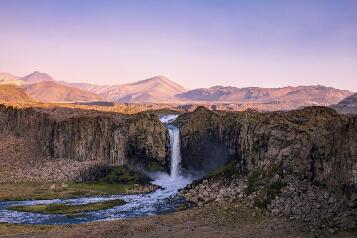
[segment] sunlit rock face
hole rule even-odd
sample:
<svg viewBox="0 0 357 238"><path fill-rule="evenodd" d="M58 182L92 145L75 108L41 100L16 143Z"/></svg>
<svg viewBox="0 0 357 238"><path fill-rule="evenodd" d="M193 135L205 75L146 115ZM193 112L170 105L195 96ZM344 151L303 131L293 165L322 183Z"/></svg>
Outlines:
<svg viewBox="0 0 357 238"><path fill-rule="evenodd" d="M16 108L12 107L0 106L0 133L12 133L29 139L37 142L37 148L41 150L44 156L61 159L65 158L78 161L100 161L107 164L118 165L126 164L131 160L145 161L146 160L156 162L162 165L166 165L167 151L166 145L167 139L167 131L157 116L150 114L142 113L131 116L115 113L58 108L52 109Z"/></svg>
<svg viewBox="0 0 357 238"><path fill-rule="evenodd" d="M265 170L279 169L286 173L294 174L317 183L340 187L357 184L357 117L337 114L333 109L325 107L309 107L299 110L287 112L262 113L250 111L232 113L220 112L213 112L201 107L194 112L181 115L177 120L176 125L180 128L181 136L181 148L183 160L183 166L187 168L196 168L200 165L210 164L215 165L222 163L226 158L235 160L239 172L245 173L257 168ZM211 151L215 156L206 156L205 151Z"/></svg>

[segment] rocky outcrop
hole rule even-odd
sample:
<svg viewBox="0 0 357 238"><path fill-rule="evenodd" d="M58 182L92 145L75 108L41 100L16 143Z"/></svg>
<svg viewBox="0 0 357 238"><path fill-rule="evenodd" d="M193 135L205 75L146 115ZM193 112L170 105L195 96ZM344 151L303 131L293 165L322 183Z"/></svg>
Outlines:
<svg viewBox="0 0 357 238"><path fill-rule="evenodd" d="M166 165L166 130L156 115L145 113L141 113L130 116L122 114L64 108L45 109L43 108L17 108L9 106L0 105L0 134L10 134L36 142L36 146L43 156L51 160L58 159L68 159L74 161L93 161L108 165L122 165L131 162L145 162L149 161L164 166Z"/></svg>
<svg viewBox="0 0 357 238"><path fill-rule="evenodd" d="M213 112L201 107L191 113L183 114L178 118L176 123L180 129L181 135L181 146L184 168L195 169L204 164L218 164L227 159L236 161L237 170L243 174L256 169L269 170L278 170L285 174L292 174L315 183L342 188L355 187L357 183L357 117L341 115L332 109L325 107L308 107L300 110L285 112L262 113L251 111L237 112L233 113ZM207 154L213 152L214 156Z"/></svg>

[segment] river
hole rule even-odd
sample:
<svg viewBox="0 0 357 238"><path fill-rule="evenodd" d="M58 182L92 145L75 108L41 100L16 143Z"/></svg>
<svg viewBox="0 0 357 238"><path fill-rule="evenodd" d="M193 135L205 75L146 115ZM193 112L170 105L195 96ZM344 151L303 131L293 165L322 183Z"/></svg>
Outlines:
<svg viewBox="0 0 357 238"><path fill-rule="evenodd" d="M170 174L164 173L158 173L153 176L153 183L163 187L153 192L144 194L128 195L97 196L93 197L84 197L69 199L39 200L23 201L6 201L0 202L0 222L23 224L77 224L86 222L103 221L160 214L174 211L180 206L185 203L185 200L177 195L179 189L192 182L191 178L182 176L181 171L180 136L179 129L171 124L177 117L177 115L167 115L159 118L166 126L169 131L171 155L170 162ZM21 212L7 210L12 206L62 203L71 204L84 204L97 202L114 199L122 199L127 202L125 205L114 207L110 209L90 212L86 212L74 215L40 214L41 213Z"/></svg>

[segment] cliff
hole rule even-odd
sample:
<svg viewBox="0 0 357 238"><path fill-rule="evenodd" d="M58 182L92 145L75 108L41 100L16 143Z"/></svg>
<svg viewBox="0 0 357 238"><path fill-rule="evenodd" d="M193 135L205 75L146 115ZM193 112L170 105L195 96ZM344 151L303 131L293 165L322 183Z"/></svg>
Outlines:
<svg viewBox="0 0 357 238"><path fill-rule="evenodd" d="M33 150L33 157L38 156L39 152L45 158L51 160L62 159L75 161L79 162L83 161L87 162L92 161L103 164L110 165L121 165L129 163L140 163L164 167L166 164L166 130L156 115L145 113L141 113L130 116L118 113L102 112L91 110L83 110L59 107L50 109L40 108L19 108L8 106L0 105L0 134L4 139L11 138L10 134L18 138L24 138L25 140L33 142L35 149L28 147L28 151Z"/></svg>
<svg viewBox="0 0 357 238"><path fill-rule="evenodd" d="M181 133L181 139L182 163L185 168L195 170L202 168L209 170L229 160L234 160L238 171L243 174L258 169L296 175L311 182L336 187L356 186L357 182L357 117L337 114L333 109L325 107L309 107L295 111L262 113L251 111L225 113L221 112L213 112L201 107L193 112L181 115L176 121Z"/></svg>

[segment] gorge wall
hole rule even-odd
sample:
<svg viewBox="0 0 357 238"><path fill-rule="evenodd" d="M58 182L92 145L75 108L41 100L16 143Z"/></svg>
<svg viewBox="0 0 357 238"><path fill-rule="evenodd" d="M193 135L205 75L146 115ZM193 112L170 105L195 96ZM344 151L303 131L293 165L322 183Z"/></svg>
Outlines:
<svg viewBox="0 0 357 238"><path fill-rule="evenodd" d="M287 112L279 112L261 113L253 111L235 112L213 112L201 107L192 112L180 115L175 124L180 128L181 136L181 146L183 161L183 167L194 170L201 168L210 169L217 165L229 160L235 160L237 170L243 174L257 169L268 170L289 174L293 174L301 178L307 179L314 183L330 186L344 188L357 185L357 117L341 115L329 107L309 107L299 110Z"/></svg>
<svg viewBox="0 0 357 238"><path fill-rule="evenodd" d="M18 108L10 106L0 105L0 134L4 135L9 134L30 140L35 143L35 147L45 157L51 159L67 159L75 161L94 161L109 165L122 165L130 162L153 163L158 165L165 166L167 157L166 152L167 133L165 127L162 125L157 116L147 113L141 113L129 116L124 114L103 112L91 110L82 110L66 108L55 108L51 109L37 108Z"/></svg>

